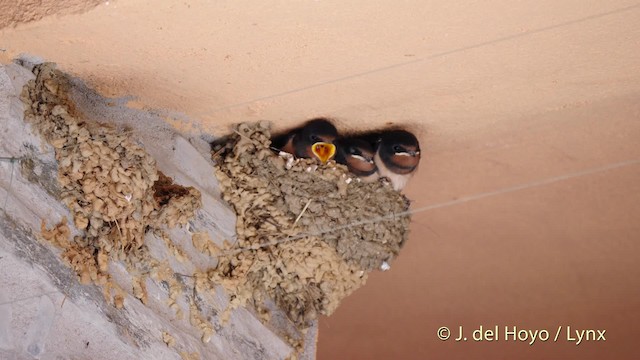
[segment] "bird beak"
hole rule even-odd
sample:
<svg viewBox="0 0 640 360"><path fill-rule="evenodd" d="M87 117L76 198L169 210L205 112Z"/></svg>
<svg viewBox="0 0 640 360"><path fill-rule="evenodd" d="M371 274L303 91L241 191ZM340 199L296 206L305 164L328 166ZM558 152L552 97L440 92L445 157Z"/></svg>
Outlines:
<svg viewBox="0 0 640 360"><path fill-rule="evenodd" d="M336 149L335 145L329 143L321 142L317 142L312 145L312 151L315 156L324 164L329 160L335 155Z"/></svg>

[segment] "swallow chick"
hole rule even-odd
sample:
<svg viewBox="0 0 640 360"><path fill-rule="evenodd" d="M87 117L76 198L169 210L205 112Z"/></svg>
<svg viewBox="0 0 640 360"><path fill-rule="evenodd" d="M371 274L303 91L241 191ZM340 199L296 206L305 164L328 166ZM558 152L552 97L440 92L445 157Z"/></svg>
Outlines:
<svg viewBox="0 0 640 360"><path fill-rule="evenodd" d="M337 128L328 120L323 118L318 118L307 121L303 126L273 137L272 142L272 147L279 150L292 154L298 158L318 158L324 163L335 155L335 147L333 143L338 136Z"/></svg>
<svg viewBox="0 0 640 360"><path fill-rule="evenodd" d="M411 133L404 130L388 130L380 133L376 152L374 158L379 176L388 178L396 191L402 190L416 170L420 160L420 149L418 139Z"/></svg>
<svg viewBox="0 0 640 360"><path fill-rule="evenodd" d="M338 138L335 142L336 148L335 162L346 165L349 171L366 183L376 181L379 177L374 159L375 153L375 149L370 142L356 136L352 137L346 137Z"/></svg>

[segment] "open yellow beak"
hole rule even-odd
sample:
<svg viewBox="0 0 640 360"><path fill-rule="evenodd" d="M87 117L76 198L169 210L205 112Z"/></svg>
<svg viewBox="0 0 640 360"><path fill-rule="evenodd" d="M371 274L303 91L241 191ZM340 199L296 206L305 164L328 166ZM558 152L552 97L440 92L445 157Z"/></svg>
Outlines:
<svg viewBox="0 0 640 360"><path fill-rule="evenodd" d="M318 142L313 144L311 149L314 155L324 164L329 160L335 155L336 149L335 145L328 143L322 142Z"/></svg>

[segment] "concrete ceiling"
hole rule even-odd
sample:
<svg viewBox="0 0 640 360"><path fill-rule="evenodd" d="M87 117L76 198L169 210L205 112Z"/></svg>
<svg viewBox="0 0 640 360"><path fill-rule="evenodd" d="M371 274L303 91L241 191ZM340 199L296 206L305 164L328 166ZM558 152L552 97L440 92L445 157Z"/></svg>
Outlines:
<svg viewBox="0 0 640 360"><path fill-rule="evenodd" d="M389 272L376 274L331 317L320 322L319 358L381 359L392 358L633 358L640 317L640 157L640 2L632 1L539 0L431 1L147 1L108 1L85 13L53 17L0 30L0 60L6 62L24 52L52 61L110 97L130 96L129 106L159 112L180 129L221 134L229 123L267 118L280 129L318 115L334 117L342 129L366 129L391 123L404 124L419 134L426 157L406 193L422 211L414 215L411 239ZM456 330L461 325L469 332L480 326L500 326L501 337L498 343L441 341L435 335L441 325ZM503 340L504 325L526 330L547 329L552 339L532 344ZM606 342L570 343L565 334L567 327L606 330ZM558 326L565 326L557 343L552 341Z"/></svg>

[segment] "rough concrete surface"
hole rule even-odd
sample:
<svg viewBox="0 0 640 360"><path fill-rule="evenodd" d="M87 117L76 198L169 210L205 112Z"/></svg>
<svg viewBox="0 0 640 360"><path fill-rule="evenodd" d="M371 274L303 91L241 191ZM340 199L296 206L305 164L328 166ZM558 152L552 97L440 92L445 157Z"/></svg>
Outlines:
<svg viewBox="0 0 640 360"><path fill-rule="evenodd" d="M50 359L73 358L104 359L120 358L125 359L202 359L209 358L232 359L284 359L293 353L284 336L297 337L301 335L283 325L266 327L249 310L240 308L232 312L229 322L224 324L215 316L225 308L227 300L223 293L191 295L189 279L184 281L185 294L177 299L178 307L187 315L180 319L166 305L168 287L163 283L147 280L148 299L146 306L128 293L122 309L116 309L96 286L79 284L77 275L58 257L59 250L42 241L40 234L41 220L50 227L64 217L71 219L71 214L60 202L56 166L52 148L32 132L31 126L23 121L23 105L19 98L21 86L34 75L21 66L12 64L0 67L1 160L0 273L0 359ZM140 132L139 142L152 156L162 159L160 168L178 183L190 184L201 191L204 205L186 229L172 229L170 235L173 245L182 248L187 260L177 261L165 243L154 235L148 233L144 240L154 257L168 261L175 270L183 274L215 264L215 259L198 254L191 245L191 231L206 232L211 239L221 245L223 240L234 241L235 214L219 199L211 162L184 138L167 128L161 129L162 121L146 113L144 130L155 127L155 133ZM79 112L84 112L84 106L114 123L120 120L128 125L135 118L135 110L126 109L127 117L114 106L99 107L104 100L77 82L74 94ZM189 322L189 301L193 301L214 327L216 332L208 343L203 343L201 331ZM125 289L130 288L131 277L122 265L116 262L111 264L109 271L115 282ZM301 357L313 357L315 345L315 329L310 330L305 354ZM170 347L162 333L168 333L173 339ZM271 309L276 318L278 309Z"/></svg>
<svg viewBox="0 0 640 360"><path fill-rule="evenodd" d="M89 10L104 1L100 0L21 0L17 1L4 1L0 2L0 28L8 26L15 26L16 24L25 23L41 19L46 16L67 14L72 13L77 13Z"/></svg>

